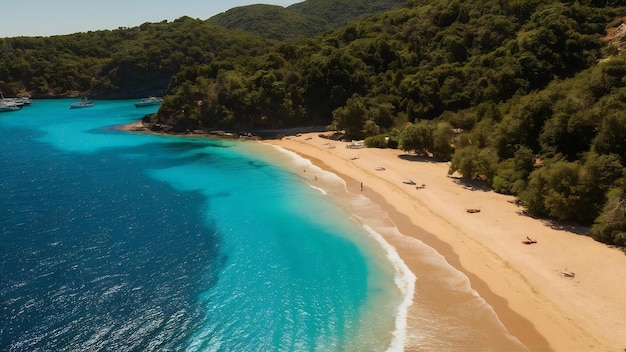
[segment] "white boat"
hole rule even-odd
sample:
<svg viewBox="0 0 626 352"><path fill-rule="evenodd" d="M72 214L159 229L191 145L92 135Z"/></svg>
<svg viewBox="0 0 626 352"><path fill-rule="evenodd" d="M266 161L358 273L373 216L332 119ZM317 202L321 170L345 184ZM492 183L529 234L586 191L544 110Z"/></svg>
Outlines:
<svg viewBox="0 0 626 352"><path fill-rule="evenodd" d="M32 103L32 99L29 97L18 97L16 98L12 98L16 103L24 105L29 105Z"/></svg>
<svg viewBox="0 0 626 352"><path fill-rule="evenodd" d="M9 104L16 105L21 107L24 105L28 105L32 103L32 101L28 98L2 98L1 97L0 102L7 104Z"/></svg>
<svg viewBox="0 0 626 352"><path fill-rule="evenodd" d="M160 97L156 97L152 96L150 97L142 98L140 102L134 103L135 107L144 107L157 105L161 104L162 100L162 98Z"/></svg>
<svg viewBox="0 0 626 352"><path fill-rule="evenodd" d="M12 102L0 101L0 112L7 112L19 110L21 109L21 106Z"/></svg>
<svg viewBox="0 0 626 352"><path fill-rule="evenodd" d="M73 109L91 107L95 105L95 103L91 101L90 101L85 97L83 97L81 101L72 103L70 106L70 109Z"/></svg>
<svg viewBox="0 0 626 352"><path fill-rule="evenodd" d="M0 112L4 112L15 111L21 109L22 105L10 98L5 98L2 92L0 90Z"/></svg>

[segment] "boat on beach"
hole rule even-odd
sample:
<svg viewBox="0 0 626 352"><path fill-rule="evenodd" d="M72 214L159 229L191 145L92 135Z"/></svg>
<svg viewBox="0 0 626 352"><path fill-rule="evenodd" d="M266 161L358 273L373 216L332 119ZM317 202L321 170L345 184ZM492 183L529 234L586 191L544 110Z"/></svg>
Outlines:
<svg viewBox="0 0 626 352"><path fill-rule="evenodd" d="M162 100L162 98L160 97L156 97L152 96L150 97L142 98L140 102L134 103L135 107L144 107L157 105L161 104Z"/></svg>
<svg viewBox="0 0 626 352"><path fill-rule="evenodd" d="M91 107L95 105L95 103L91 101L90 101L85 97L83 97L81 101L72 103L70 106L70 109L73 109Z"/></svg>

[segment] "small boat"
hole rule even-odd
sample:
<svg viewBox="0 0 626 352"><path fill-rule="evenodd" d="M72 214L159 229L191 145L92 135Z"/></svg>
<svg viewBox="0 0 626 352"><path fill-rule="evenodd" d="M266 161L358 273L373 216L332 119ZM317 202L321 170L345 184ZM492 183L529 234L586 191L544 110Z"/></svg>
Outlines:
<svg viewBox="0 0 626 352"><path fill-rule="evenodd" d="M21 106L17 104L9 102L1 101L0 102L0 112L5 112L16 111L21 109Z"/></svg>
<svg viewBox="0 0 626 352"><path fill-rule="evenodd" d="M412 185L416 185L416 184L413 180L407 179L406 179L402 181L405 184Z"/></svg>
<svg viewBox="0 0 626 352"><path fill-rule="evenodd" d="M4 92L0 91L0 112L4 112L15 111L21 109L23 103L20 103L13 98L6 98L3 93Z"/></svg>
<svg viewBox="0 0 626 352"><path fill-rule="evenodd" d="M0 93L0 112L16 111L17 110L21 109L23 104L19 104L12 99L10 98L5 98L1 90Z"/></svg>
<svg viewBox="0 0 626 352"><path fill-rule="evenodd" d="M91 107L95 105L95 103L91 101L90 101L85 97L83 97L81 101L73 103L70 105L70 109L73 109Z"/></svg>
<svg viewBox="0 0 626 352"><path fill-rule="evenodd" d="M19 103L23 105L28 105L32 104L32 99L29 97L16 97L18 98L13 98L15 99L17 103Z"/></svg>
<svg viewBox="0 0 626 352"><path fill-rule="evenodd" d="M11 103L20 106L29 105L32 103L32 99L29 97L16 97L12 98L4 97L4 95L1 95L1 91L0 93L0 101L4 102L5 103Z"/></svg>
<svg viewBox="0 0 626 352"><path fill-rule="evenodd" d="M142 98L140 102L134 103L135 107L144 107L157 105L161 104L162 100L162 98L160 97L156 97L152 96L150 97Z"/></svg>

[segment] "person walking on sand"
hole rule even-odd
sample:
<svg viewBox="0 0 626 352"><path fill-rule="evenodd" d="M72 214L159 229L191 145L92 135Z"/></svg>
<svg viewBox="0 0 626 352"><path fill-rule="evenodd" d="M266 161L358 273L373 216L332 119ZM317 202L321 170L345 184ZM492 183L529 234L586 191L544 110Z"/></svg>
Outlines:
<svg viewBox="0 0 626 352"><path fill-rule="evenodd" d="M363 191L363 182L361 182L360 185L360 190Z"/></svg>

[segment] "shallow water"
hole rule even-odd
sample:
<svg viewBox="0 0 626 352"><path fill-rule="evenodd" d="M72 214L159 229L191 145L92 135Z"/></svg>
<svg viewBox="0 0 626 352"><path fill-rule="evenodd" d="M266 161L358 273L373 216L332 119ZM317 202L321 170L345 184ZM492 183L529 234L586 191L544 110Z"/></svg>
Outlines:
<svg viewBox="0 0 626 352"><path fill-rule="evenodd" d="M301 177L278 164L293 164L295 160L266 146L222 140L137 134L113 130L111 126L135 121L150 110L133 108L132 101L100 101L92 108L69 110L69 100L36 101L30 106L0 116L0 203L5 205L0 219L2 256L0 298L4 318L0 324L0 350L246 350L377 351L402 348L404 341L402 309L407 303L406 288L397 284L399 262L392 264L388 253L343 207L329 201L325 193L308 185Z"/></svg>

